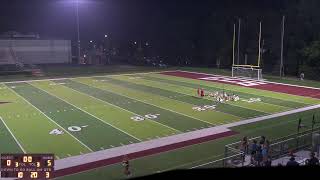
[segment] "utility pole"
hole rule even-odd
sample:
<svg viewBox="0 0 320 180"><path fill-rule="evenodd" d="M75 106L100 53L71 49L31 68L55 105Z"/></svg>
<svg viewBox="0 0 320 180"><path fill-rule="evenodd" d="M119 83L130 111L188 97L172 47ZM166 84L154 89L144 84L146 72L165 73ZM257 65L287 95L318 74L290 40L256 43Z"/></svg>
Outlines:
<svg viewBox="0 0 320 180"><path fill-rule="evenodd" d="M238 40L237 55L237 64L240 64L240 61L239 63L240 59L240 42L241 28L241 20L239 17L238 31Z"/></svg>
<svg viewBox="0 0 320 180"><path fill-rule="evenodd" d="M236 29L236 24L234 24L233 33L233 62L232 66L236 65L235 64L235 43Z"/></svg>
<svg viewBox="0 0 320 180"><path fill-rule="evenodd" d="M284 71L283 66L283 53L284 39L285 23L285 17L284 15L282 19L282 23L281 38L281 52L280 67L280 79L283 75L283 69Z"/></svg>
<svg viewBox="0 0 320 180"><path fill-rule="evenodd" d="M76 11L77 27L77 38L78 44L77 42L78 48L78 63L80 62L81 50L80 34L80 29L79 14L79 2L80 1L76 0Z"/></svg>
<svg viewBox="0 0 320 180"><path fill-rule="evenodd" d="M261 53L261 40L262 28L262 24L260 21L259 26L259 30L260 28L259 33L259 42L258 49L259 47L258 52L258 67L260 67Z"/></svg>

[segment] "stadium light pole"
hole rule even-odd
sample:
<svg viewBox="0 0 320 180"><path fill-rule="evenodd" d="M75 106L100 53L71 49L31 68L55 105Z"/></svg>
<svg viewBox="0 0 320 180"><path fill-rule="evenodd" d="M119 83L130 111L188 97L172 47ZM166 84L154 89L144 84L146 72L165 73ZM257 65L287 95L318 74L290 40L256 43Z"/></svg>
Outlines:
<svg viewBox="0 0 320 180"><path fill-rule="evenodd" d="M78 50L78 62L80 62L81 51L81 47L80 34L80 29L79 14L79 0L75 0L76 6L76 13L77 29L77 34Z"/></svg>
<svg viewBox="0 0 320 180"><path fill-rule="evenodd" d="M284 39L285 23L285 16L283 16L282 21L281 36L281 52L280 67L280 77L281 79L284 73L282 72L284 71L283 64L283 51L284 47L283 49L284 43Z"/></svg>

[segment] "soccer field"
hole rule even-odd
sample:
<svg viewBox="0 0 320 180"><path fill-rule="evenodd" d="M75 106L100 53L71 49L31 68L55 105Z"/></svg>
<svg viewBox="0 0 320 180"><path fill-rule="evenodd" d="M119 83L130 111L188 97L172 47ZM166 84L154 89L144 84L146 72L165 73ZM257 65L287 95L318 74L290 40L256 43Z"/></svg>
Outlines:
<svg viewBox="0 0 320 180"><path fill-rule="evenodd" d="M152 73L143 73L72 78L0 83L0 153L54 153L57 160L69 157L133 144L214 127L228 125L250 119L290 111L309 106L320 104L318 89L299 90L308 88L291 86L284 92L281 84L274 84L270 86L268 82L261 82L244 79L231 79L223 76L215 77L203 74L198 77L196 73L189 73L177 71L172 72ZM207 92L224 92L238 95L240 100L220 103L207 96L202 98L197 97L197 88L203 88Z"/></svg>

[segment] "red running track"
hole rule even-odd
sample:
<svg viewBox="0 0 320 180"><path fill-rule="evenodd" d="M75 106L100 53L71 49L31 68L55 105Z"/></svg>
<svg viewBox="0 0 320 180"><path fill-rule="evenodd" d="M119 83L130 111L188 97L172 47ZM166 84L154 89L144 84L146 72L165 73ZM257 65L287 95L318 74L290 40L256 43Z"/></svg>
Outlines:
<svg viewBox="0 0 320 180"><path fill-rule="evenodd" d="M128 158L132 160L133 159L156 154L173 150L193 145L202 143L221 138L234 135L239 133L232 131L227 131L225 132L216 134L209 136L204 137L176 143L164 146L146 150L130 154L127 155ZM114 164L119 163L123 161L123 156L113 157L115 158L106 159L102 160L77 166L72 167L59 170L56 170L54 174L55 178L63 176L77 173L105 166Z"/></svg>
<svg viewBox="0 0 320 180"><path fill-rule="evenodd" d="M264 82L264 84L259 84L251 86L248 87L258 89L284 93L294 95L309 97L320 99L320 89L314 89L306 87L300 87L291 85L281 84L263 81L254 80L252 81L258 82ZM242 80L230 77L221 76L205 74L203 73L190 72L182 71L171 71L167 72L163 72L159 74L181 77L207 81L223 83L236 85L241 86L237 81L251 81L251 80ZM229 78L234 79L228 82L227 82L219 80L214 80L210 79L206 80L200 78L207 78L209 77L219 77L223 80L223 77L228 79Z"/></svg>

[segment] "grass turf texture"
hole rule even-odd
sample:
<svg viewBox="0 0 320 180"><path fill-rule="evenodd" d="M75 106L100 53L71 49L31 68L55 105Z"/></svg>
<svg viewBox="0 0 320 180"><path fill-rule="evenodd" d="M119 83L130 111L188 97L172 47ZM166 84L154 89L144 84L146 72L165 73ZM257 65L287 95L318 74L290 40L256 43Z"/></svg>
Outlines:
<svg viewBox="0 0 320 180"><path fill-rule="evenodd" d="M218 159L223 158L224 146L226 144L241 140L243 136L254 137L264 135L269 139L274 139L296 133L298 118L303 117L302 120L306 126L311 126L312 116L314 113L318 117L320 116L319 109L313 110L272 119L265 121L247 125L243 125L238 127L232 128L235 131L240 132L240 134L229 137L208 142L176 150L154 155L132 160L131 161L131 168L134 176L140 176L177 169L186 169L213 161ZM113 165L85 172L64 177L59 179L67 180L84 179L122 179L126 177L123 174L123 166L119 163ZM202 168L210 168L210 165L206 166Z"/></svg>
<svg viewBox="0 0 320 180"><path fill-rule="evenodd" d="M38 81L19 83L8 83L0 85L0 101L9 103L0 104L0 115L4 122L0 121L0 153L13 152L22 152L4 124L5 123L26 152L39 153L55 153L57 158L61 158L137 142L213 126L230 123L253 117L265 115L319 103L318 99L308 98L273 92L217 83L174 77L158 74L125 75L101 77L97 78L91 77L49 81ZM173 168L183 168L203 163L214 159L223 152L223 145L238 139L244 135L254 136L264 134L273 137L285 135L295 131L297 118L310 119L312 113L317 111L312 111L233 128L241 134L181 149L142 158L133 161L133 171L137 176ZM229 102L225 104L219 104L207 98L202 99L194 97L199 86L211 91L221 90L237 94L244 99L260 97L263 101L258 103L236 102ZM105 176L111 178L122 178L122 170L119 164L98 170L90 171L87 176ZM195 106L203 106L206 105L218 105L215 110L198 112L191 109ZM61 135L52 135L48 133L54 129L60 129L65 133ZM152 166L143 168L143 161L151 162ZM143 121L134 121L132 117L144 117ZM75 126L81 127L81 131L74 131ZM150 114L158 116L155 119L149 116ZM78 178L78 175L68 176Z"/></svg>

